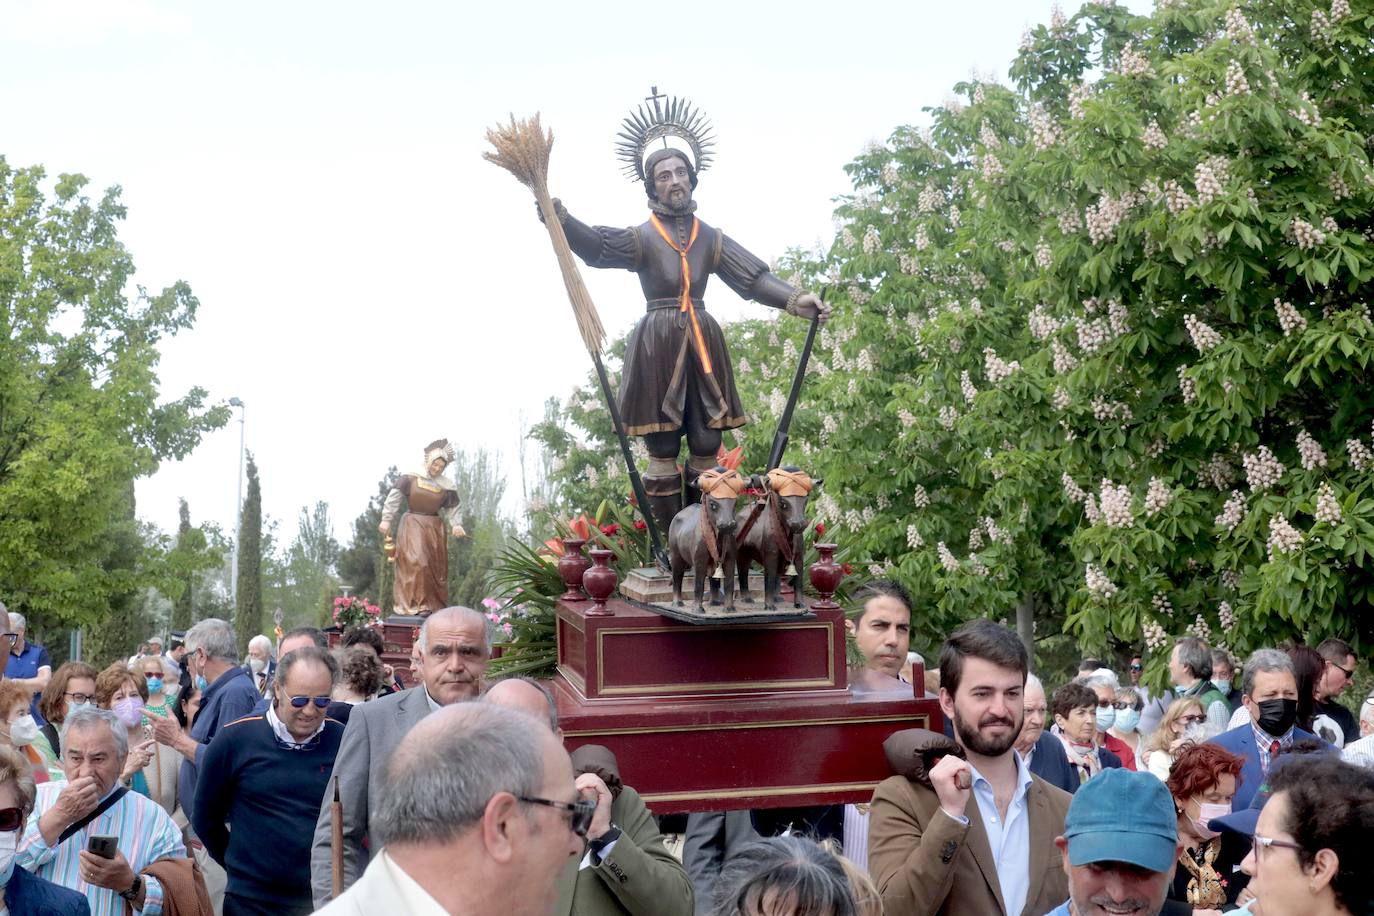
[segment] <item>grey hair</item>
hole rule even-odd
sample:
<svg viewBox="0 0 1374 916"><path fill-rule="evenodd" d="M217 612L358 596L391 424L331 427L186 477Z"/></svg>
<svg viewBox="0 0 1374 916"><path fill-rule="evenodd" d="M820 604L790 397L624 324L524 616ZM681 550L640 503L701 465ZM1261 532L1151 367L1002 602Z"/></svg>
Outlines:
<svg viewBox="0 0 1374 916"><path fill-rule="evenodd" d="M1023 690L1023 694L1032 689L1038 689L1043 693L1045 692L1043 683L1034 673L1027 673L1026 680Z"/></svg>
<svg viewBox="0 0 1374 916"><path fill-rule="evenodd" d="M1106 687L1114 691L1120 688L1118 677L1110 669L1100 668L1087 675L1078 678L1078 682L1090 688Z"/></svg>
<svg viewBox="0 0 1374 916"><path fill-rule="evenodd" d="M1261 672L1285 672L1296 677L1295 670L1292 660L1285 652L1269 648L1263 648L1252 653L1245 662L1242 683L1242 693L1247 697L1252 695L1256 675Z"/></svg>
<svg viewBox="0 0 1374 916"><path fill-rule="evenodd" d="M1143 698L1139 690L1133 687L1127 686L1117 686L1116 693L1117 702L1129 702L1138 709L1142 707L1143 703Z"/></svg>
<svg viewBox="0 0 1374 916"><path fill-rule="evenodd" d="M8 618L10 627L15 628L26 627L26 618L21 614L17 612L8 612ZM0 610L3 610L4 605L0 603Z"/></svg>
<svg viewBox="0 0 1374 916"><path fill-rule="evenodd" d="M251 638L248 645L250 649L256 647L261 647L265 648L270 656L275 654L273 650L272 641L265 635L259 634Z"/></svg>
<svg viewBox="0 0 1374 916"><path fill-rule="evenodd" d="M771 891L775 900L788 902L793 916L856 916L856 906L853 888L838 859L812 841L798 836L777 836L750 844L729 860L721 871L713 901L712 916L742 916L762 912L761 903Z"/></svg>
<svg viewBox="0 0 1374 916"><path fill-rule="evenodd" d="M445 619L456 617L459 622L468 622L480 624L482 635L482 649L489 654L491 645L487 619L480 613L470 608L459 606L452 606L435 612L425 619L420 626L415 645L422 653L427 649L427 628L431 621L441 617Z"/></svg>
<svg viewBox="0 0 1374 916"><path fill-rule="evenodd" d="M548 707L548 719L550 730L556 734L559 729L559 717L556 702L550 690L541 682L533 678L522 675L512 675L500 679L491 685L490 690L500 683L507 681L518 681L529 685L536 689L543 697Z"/></svg>
<svg viewBox="0 0 1374 916"><path fill-rule="evenodd" d="M60 737L61 746L65 748L68 744L68 734L74 730L84 730L102 725L107 726L114 737L118 758L123 759L128 755L128 736L127 729L115 713L110 710L93 706L83 705L78 706L67 712L61 728Z"/></svg>
<svg viewBox="0 0 1374 916"><path fill-rule="evenodd" d="M188 653L193 653L198 649L203 650L209 658L234 663L238 661L237 650L233 628L228 622L217 618L207 618L197 623L186 633L184 644Z"/></svg>
<svg viewBox="0 0 1374 916"><path fill-rule="evenodd" d="M1217 648L1211 650L1212 665L1214 674L1216 668L1220 665L1226 665L1233 669L1236 667L1234 661L1228 652L1223 649Z"/></svg>
<svg viewBox="0 0 1374 916"><path fill-rule="evenodd" d="M275 682L284 688L291 670L296 664L312 662L325 667L330 675L331 686L338 682L339 666L332 652L328 650L312 646L307 646L288 652L278 663L275 676Z"/></svg>
<svg viewBox="0 0 1374 916"><path fill-rule="evenodd" d="M1175 645L1178 650L1178 663L1190 671L1193 676L1201 680L1208 680L1212 675L1212 661L1211 652L1206 643L1196 637L1189 636L1178 639Z"/></svg>
<svg viewBox="0 0 1374 916"><path fill-rule="evenodd" d="M517 796L539 796L544 778L542 741L550 740L541 734L543 726L526 714L493 704L467 703L445 707L426 718L450 719L440 728L430 721L404 737L387 766L370 825L381 844L446 844L481 820L490 799L502 791Z"/></svg>
<svg viewBox="0 0 1374 916"><path fill-rule="evenodd" d="M1371 694L1362 702L1359 717L1360 721L1374 725L1374 694Z"/></svg>

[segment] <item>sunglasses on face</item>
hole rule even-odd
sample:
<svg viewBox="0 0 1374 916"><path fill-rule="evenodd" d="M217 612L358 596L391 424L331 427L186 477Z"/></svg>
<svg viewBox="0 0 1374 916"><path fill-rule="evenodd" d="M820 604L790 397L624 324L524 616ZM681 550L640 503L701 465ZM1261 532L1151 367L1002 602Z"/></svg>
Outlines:
<svg viewBox="0 0 1374 916"><path fill-rule="evenodd" d="M316 708L323 709L327 708L332 700L329 695L312 697L299 695L288 697L290 704L293 708L299 709L303 708L309 703L313 701Z"/></svg>
<svg viewBox="0 0 1374 916"><path fill-rule="evenodd" d="M1205 721L1206 717L1205 715L1196 714L1190 715L1180 716L1178 720L1186 725L1187 724L1200 723Z"/></svg>
<svg viewBox="0 0 1374 916"><path fill-rule="evenodd" d="M1348 669L1334 662L1329 662L1330 665L1343 673L1347 680L1354 679L1355 671L1352 669Z"/></svg>
<svg viewBox="0 0 1374 916"><path fill-rule="evenodd" d="M1143 670L1143 665L1137 665L1133 664L1129 666L1129 670L1133 672L1139 672Z"/></svg>
<svg viewBox="0 0 1374 916"><path fill-rule="evenodd" d="M1113 704L1117 710L1138 709L1136 710L1143 709L1143 704L1126 701L1119 701Z"/></svg>
<svg viewBox="0 0 1374 916"><path fill-rule="evenodd" d="M535 797L521 796L516 796L518 800L522 802L541 805L560 810L568 816L570 828L574 834L580 837L585 837L590 826L596 810L596 803L588 799L583 799L573 803L557 801Z"/></svg>
<svg viewBox="0 0 1374 916"><path fill-rule="evenodd" d="M17 830L20 826L23 819L21 809L17 807L0 809L0 832L12 832Z"/></svg>

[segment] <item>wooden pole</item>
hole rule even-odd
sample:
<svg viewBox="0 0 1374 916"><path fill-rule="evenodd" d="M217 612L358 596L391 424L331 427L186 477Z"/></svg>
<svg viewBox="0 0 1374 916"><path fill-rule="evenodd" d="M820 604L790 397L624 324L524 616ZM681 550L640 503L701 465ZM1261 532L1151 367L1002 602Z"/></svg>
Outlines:
<svg viewBox="0 0 1374 916"><path fill-rule="evenodd" d="M331 807L332 835L331 839L332 891L332 899L336 900L342 895L344 878L343 867L343 812L337 775L334 775L334 795Z"/></svg>

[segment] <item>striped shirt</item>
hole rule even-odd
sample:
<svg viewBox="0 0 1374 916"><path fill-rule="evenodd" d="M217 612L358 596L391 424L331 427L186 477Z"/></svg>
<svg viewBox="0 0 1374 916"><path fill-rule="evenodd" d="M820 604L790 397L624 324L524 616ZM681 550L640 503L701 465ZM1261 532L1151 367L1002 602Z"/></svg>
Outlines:
<svg viewBox="0 0 1374 916"><path fill-rule="evenodd" d="M162 858L187 858L180 830L161 807L145 796L130 791L118 802L55 848L47 845L38 829L41 816L55 805L59 794L68 784L64 780L37 785L37 803L18 846L15 863L42 878L85 895L89 903L92 916L124 916L124 901L116 890L93 886L80 878L80 851L86 850L90 836L116 836L119 850L135 873L141 873L148 865ZM145 916L158 916L162 913L163 891L156 878L145 875L145 904L141 912Z"/></svg>
<svg viewBox="0 0 1374 916"><path fill-rule="evenodd" d="M1256 742L1262 774L1267 774L1271 763L1271 747L1274 741L1278 742L1281 750L1285 750L1291 746L1294 740L1294 727L1290 727L1283 737L1271 736L1256 723L1252 722L1252 726Z"/></svg>
<svg viewBox="0 0 1374 916"><path fill-rule="evenodd" d="M1342 752L1342 758L1345 762L1368 768L1374 768L1374 734L1356 740L1345 746Z"/></svg>

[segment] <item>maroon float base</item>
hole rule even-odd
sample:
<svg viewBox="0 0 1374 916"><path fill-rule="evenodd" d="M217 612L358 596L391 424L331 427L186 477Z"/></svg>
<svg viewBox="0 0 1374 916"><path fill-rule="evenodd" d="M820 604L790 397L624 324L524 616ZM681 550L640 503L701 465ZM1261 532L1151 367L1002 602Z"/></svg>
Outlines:
<svg viewBox="0 0 1374 916"><path fill-rule="evenodd" d="M891 774L881 746L891 732L912 727L941 728L936 701L917 698L912 688L892 681L874 691L869 676L851 687L845 670L843 611L814 609L815 620L704 626L679 622L613 598L610 617L588 617L582 604L558 603L559 668L553 684L568 750L590 743L606 745L616 754L624 781L637 789L656 813L794 806L868 801L876 784ZM917 667L912 681L921 686L923 672Z"/></svg>

